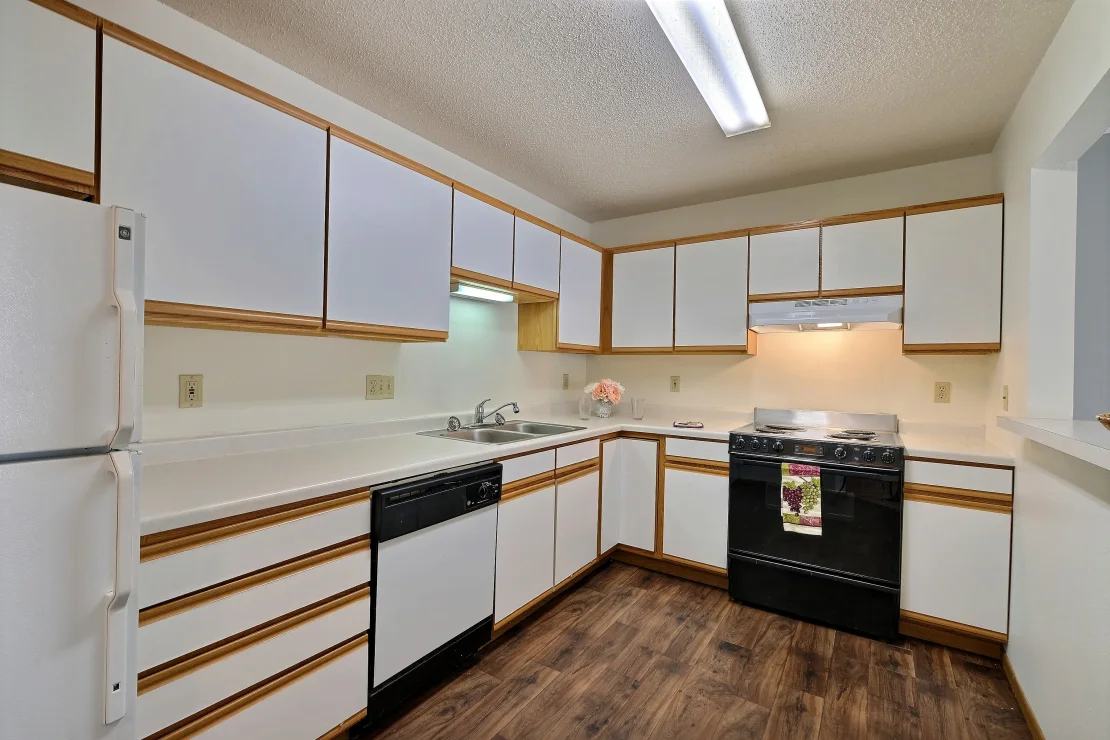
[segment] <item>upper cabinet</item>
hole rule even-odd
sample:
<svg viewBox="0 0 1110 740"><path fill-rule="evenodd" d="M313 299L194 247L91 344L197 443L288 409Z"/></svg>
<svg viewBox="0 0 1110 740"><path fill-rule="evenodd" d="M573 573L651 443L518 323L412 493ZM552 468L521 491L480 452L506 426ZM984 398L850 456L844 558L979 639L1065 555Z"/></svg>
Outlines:
<svg viewBox="0 0 1110 740"><path fill-rule="evenodd" d="M826 297L901 293L902 288L904 212L900 211L881 217L847 217L842 221L833 218L823 224L821 237L821 296Z"/></svg>
<svg viewBox="0 0 1110 740"><path fill-rule="evenodd" d="M549 297L556 297L559 291L560 233L537 220L518 212L515 219L515 247L513 271L513 278L514 287Z"/></svg>
<svg viewBox="0 0 1110 740"><path fill-rule="evenodd" d="M0 0L0 112L0 173L60 188L86 196L94 193L95 143L96 45L96 17L78 8L58 3L55 10L26 0Z"/></svg>
<svg viewBox="0 0 1110 740"><path fill-rule="evenodd" d="M748 264L748 236L745 232L739 235L677 245L675 257L674 322L674 348L676 352L742 352L748 350L747 311Z"/></svg>
<svg viewBox="0 0 1110 740"><path fill-rule="evenodd" d="M613 255L612 318L612 352L648 352L671 351L673 346L674 308L675 246L668 246L620 252Z"/></svg>
<svg viewBox="0 0 1110 740"><path fill-rule="evenodd" d="M904 353L959 353L994 352L1000 349L1001 329L1002 249L1003 207L1001 195L978 199L911 208L907 210L905 233Z"/></svg>
<svg viewBox="0 0 1110 740"><path fill-rule="evenodd" d="M103 38L101 178L101 202L132 208L147 215L146 289L148 322L167 316L175 323L219 324L228 317L268 327L318 330L321 324L324 290L324 232L327 135L325 130L113 38Z"/></svg>
<svg viewBox="0 0 1110 740"><path fill-rule="evenodd" d="M327 329L373 338L446 339L448 329L451 247L452 189L449 181L438 179L370 150L369 142L352 143L333 134L331 145L329 204Z"/></svg>
<svg viewBox="0 0 1110 740"><path fill-rule="evenodd" d="M514 239L514 213L510 206L456 183L454 194L451 271L460 277L480 280L504 287L511 287L513 279Z"/></svg>
<svg viewBox="0 0 1110 740"><path fill-rule="evenodd" d="M557 327L559 348L587 351L600 351L602 273L602 253L595 248L565 236L561 238L561 253Z"/></svg>
<svg viewBox="0 0 1110 740"><path fill-rule="evenodd" d="M765 231L758 229L752 230L750 240L750 259L749 294L752 299L782 299L816 297L819 289L820 251L820 227L810 227ZM767 227L774 230L780 227Z"/></svg>

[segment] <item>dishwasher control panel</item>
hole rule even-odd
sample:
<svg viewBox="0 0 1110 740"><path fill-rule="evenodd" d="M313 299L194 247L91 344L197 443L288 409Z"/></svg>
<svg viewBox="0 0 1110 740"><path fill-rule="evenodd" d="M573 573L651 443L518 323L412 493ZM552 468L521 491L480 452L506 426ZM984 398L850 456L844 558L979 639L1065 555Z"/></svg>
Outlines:
<svg viewBox="0 0 1110 740"><path fill-rule="evenodd" d="M476 467L433 474L377 489L373 493L374 499L372 531L375 541L384 542L497 503L500 499L502 466L498 463L488 463Z"/></svg>
<svg viewBox="0 0 1110 740"><path fill-rule="evenodd" d="M481 482L475 487L468 488L466 506L468 510L478 506L499 500L501 484L499 480L486 480Z"/></svg>

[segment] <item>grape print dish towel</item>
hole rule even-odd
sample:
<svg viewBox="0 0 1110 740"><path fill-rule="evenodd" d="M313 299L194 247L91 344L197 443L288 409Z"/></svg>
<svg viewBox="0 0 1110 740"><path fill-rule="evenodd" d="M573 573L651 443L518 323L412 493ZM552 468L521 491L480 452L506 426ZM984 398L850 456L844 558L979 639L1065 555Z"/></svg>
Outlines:
<svg viewBox="0 0 1110 740"><path fill-rule="evenodd" d="M820 467L794 463L782 463L781 510L784 531L820 536L822 532Z"/></svg>

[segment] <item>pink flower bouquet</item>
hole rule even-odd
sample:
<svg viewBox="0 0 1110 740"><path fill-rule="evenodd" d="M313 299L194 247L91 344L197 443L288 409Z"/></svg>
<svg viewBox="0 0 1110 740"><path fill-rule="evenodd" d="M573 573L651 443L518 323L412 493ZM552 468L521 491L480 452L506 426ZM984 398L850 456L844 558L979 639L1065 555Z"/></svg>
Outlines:
<svg viewBox="0 0 1110 740"><path fill-rule="evenodd" d="M625 389L619 382L606 378L594 383L588 384L584 390L596 403L595 413L598 417L605 418L610 416L612 406L620 402Z"/></svg>

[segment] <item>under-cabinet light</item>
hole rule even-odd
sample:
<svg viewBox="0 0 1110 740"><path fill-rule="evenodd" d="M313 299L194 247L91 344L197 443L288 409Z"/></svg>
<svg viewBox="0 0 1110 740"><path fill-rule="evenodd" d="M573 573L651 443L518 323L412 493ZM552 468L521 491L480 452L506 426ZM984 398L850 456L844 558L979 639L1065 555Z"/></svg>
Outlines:
<svg viewBox="0 0 1110 740"><path fill-rule="evenodd" d="M727 137L765 128L770 125L769 117L723 0L645 0Z"/></svg>
<svg viewBox="0 0 1110 740"><path fill-rule="evenodd" d="M842 322L835 322L831 323L817 323L816 326L819 329L829 329L844 328L845 324Z"/></svg>
<svg viewBox="0 0 1110 740"><path fill-rule="evenodd" d="M453 283L451 289L452 295L464 298L494 302L510 302L514 300L513 294L490 288L462 283Z"/></svg>

